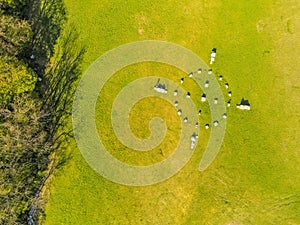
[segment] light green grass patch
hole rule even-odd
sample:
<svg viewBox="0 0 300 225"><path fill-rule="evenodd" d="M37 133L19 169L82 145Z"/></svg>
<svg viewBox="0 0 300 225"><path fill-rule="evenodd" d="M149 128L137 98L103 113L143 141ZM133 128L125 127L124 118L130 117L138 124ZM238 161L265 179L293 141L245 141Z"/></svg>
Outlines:
<svg viewBox="0 0 300 225"><path fill-rule="evenodd" d="M299 5L295 0L288 4L283 1L266 1L258 3L254 1L143 1L127 1L100 2L92 0L84 1L66 0L70 20L80 32L82 40L89 48L86 58L85 68L103 53L119 45L133 41L149 39L167 40L184 46L192 50L208 63L211 47L217 47L217 59L213 69L226 78L233 93L232 103L238 103L242 97L249 99L251 106L251 112L242 112L234 108L229 109L225 140L219 154L209 169L201 173L197 169L209 136L204 129L200 136L200 147L186 167L173 177L162 183L147 187L127 187L113 183L101 177L91 169L83 159L74 142L70 146L73 158L57 173L50 190L50 196L46 211L46 224L80 224L262 224L299 224L299 202L300 186L299 171L299 99L298 78L299 64L294 63L299 60L297 19L299 15ZM125 85L135 78L135 73L128 73L128 77L123 80L116 74L100 95L104 98L114 95ZM147 157L143 163L151 163L152 157L158 161L164 159L155 148L149 155L140 157L129 151L125 160L136 163ZM136 65L135 71L149 71L149 74L176 74L175 69L168 73L169 68L160 68L156 71L154 65ZM133 107L132 115L141 115L136 110L140 107L150 107L152 98ZM197 93L198 89L191 81L184 84L193 93ZM207 107L200 123L210 119ZM108 102L99 99L98 104L105 108L109 108ZM147 129L134 130L141 136L147 134ZM261 31L256 29L261 20L265 25ZM294 29L292 35L287 29L287 25ZM113 147L110 152L118 157L123 157L115 153ZM109 127L106 122L100 127L104 129ZM289 19L295 26L286 24ZM180 121L173 120L174 125ZM139 124L132 123L133 128Z"/></svg>

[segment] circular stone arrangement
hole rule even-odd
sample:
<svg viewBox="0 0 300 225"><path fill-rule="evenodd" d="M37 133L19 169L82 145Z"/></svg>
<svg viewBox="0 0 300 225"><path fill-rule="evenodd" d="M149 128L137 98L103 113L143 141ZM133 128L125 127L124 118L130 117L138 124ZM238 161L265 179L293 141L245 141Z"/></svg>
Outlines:
<svg viewBox="0 0 300 225"><path fill-rule="evenodd" d="M190 159L194 151L190 150L192 141L195 148L198 137L196 125L198 121L198 112L191 98L186 98L188 91L181 88L172 81L165 79L160 80L172 91L166 92L153 92L153 86L159 77L152 77L139 79L127 85L115 100L111 115L116 136L124 143L130 146L135 150L146 151L157 145L163 140L165 129L164 121L156 117L150 122L149 127L152 133L149 139L139 140L132 133L130 138L122 138L122 133L129 132L127 122L123 123L124 117L137 100L149 96L156 96L164 98L172 104L176 101L181 110L180 114L182 118L180 141L174 152L165 160L149 166L132 166L120 161L112 156L105 148L98 134L95 122L95 106L99 93L109 78L119 70L129 65L141 62L156 62L163 63L177 67L191 77L187 79L194 79L200 88L205 91L205 100L209 103L212 121L218 121L218 126L212 126L209 141L200 163L199 169L204 170L209 166L216 156L222 143L225 134L226 120L222 117L226 111L225 100L221 89L211 69L192 51L175 44L159 41L140 41L120 46L106 53L96 60L88 69L80 81L75 96L73 106L73 125L76 142L83 156L90 166L101 175L114 182L134 186L144 186L160 182L167 179L178 172ZM141 84L135 82L140 82L149 88L139 90L136 86ZM127 101L121 101L121 96L126 96ZM204 87L207 80L209 81L209 87ZM214 103L214 98L218 98L218 104ZM175 97L173 90L179 90ZM162 132L155 133L158 129ZM181 78L180 83L185 82ZM183 119L187 116L187 121ZM194 97L193 93L189 95ZM194 96L200 98L202 96Z"/></svg>

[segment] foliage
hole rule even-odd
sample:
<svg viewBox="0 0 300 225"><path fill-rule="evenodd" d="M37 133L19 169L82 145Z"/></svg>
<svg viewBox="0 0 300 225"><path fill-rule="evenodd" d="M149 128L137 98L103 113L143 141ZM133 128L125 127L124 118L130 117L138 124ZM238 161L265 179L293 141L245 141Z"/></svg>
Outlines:
<svg viewBox="0 0 300 225"><path fill-rule="evenodd" d="M30 6L31 8L33 4L39 1L31 0L1 0L0 3L0 9L2 9L6 11L8 15L9 14L12 15L17 16L20 18L25 18L28 12Z"/></svg>
<svg viewBox="0 0 300 225"><path fill-rule="evenodd" d="M31 28L28 22L24 20L22 20L14 16L8 15L1 15L1 12L0 15L0 46L1 46L0 50L0 54L2 54L2 55L6 53L12 55L18 55L29 42L31 39L32 35Z"/></svg>
<svg viewBox="0 0 300 225"><path fill-rule="evenodd" d="M27 95L21 97L17 97L15 102L10 105L9 109L3 108L0 109L0 171L0 203L1 207L0 214L0 224L23 224L27 219L26 213L36 194L44 180L49 162L49 155L51 151L50 142L47 142L47 134L44 129L46 121L43 122L43 117L45 117L45 113L39 111L39 106L36 100Z"/></svg>
<svg viewBox="0 0 300 225"><path fill-rule="evenodd" d="M13 8L17 8L21 6L23 6L29 1L25 0L1 0L1 5L6 5Z"/></svg>
<svg viewBox="0 0 300 225"><path fill-rule="evenodd" d="M28 48L30 51L27 52L27 57L32 54L36 56L37 60L33 61L34 62L29 61L29 64L36 69L39 73L43 74L46 67L54 53L54 47L59 36L61 31L61 28L66 19L65 16L65 9L64 4L62 0L42 0L39 5L34 4L32 10L30 17L30 21L32 25L32 29L33 33L31 42Z"/></svg>
<svg viewBox="0 0 300 225"><path fill-rule="evenodd" d="M13 225L27 223L29 213L36 221L43 213L42 206L37 201L40 191L46 180L56 167L62 164L64 159L64 153L56 151L68 137L70 133L60 128L65 125L70 113L70 107L74 90L74 85L77 81L80 73L80 65L85 50L77 50L74 45L78 36L75 31L71 31L62 42L63 49L58 50L57 56L49 63L54 53L54 47L60 34L62 24L65 19L64 14L64 6L62 0L46 0L42 1L26 0L0 1L0 142L0 224ZM45 79L37 83L37 75ZM45 69L48 63L47 75Z"/></svg>
<svg viewBox="0 0 300 225"><path fill-rule="evenodd" d="M29 68L23 63L14 57L8 56L0 56L0 101L2 105L13 101L16 97L25 92L29 92L34 90L37 78L33 70Z"/></svg>

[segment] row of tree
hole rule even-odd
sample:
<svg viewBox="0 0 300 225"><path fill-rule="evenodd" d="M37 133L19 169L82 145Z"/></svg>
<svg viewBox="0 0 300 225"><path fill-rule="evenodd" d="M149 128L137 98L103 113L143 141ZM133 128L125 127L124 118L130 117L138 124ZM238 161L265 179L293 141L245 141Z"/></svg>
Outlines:
<svg viewBox="0 0 300 225"><path fill-rule="evenodd" d="M61 146L72 133L66 129L71 108L74 91L81 72L80 67L85 50L75 44L78 36L74 29L65 28L62 33L62 27L65 22L65 12L62 0L1 0L0 5L0 224L23 224L37 222L43 211L36 203L40 191L51 171L57 166L61 164L64 157Z"/></svg>

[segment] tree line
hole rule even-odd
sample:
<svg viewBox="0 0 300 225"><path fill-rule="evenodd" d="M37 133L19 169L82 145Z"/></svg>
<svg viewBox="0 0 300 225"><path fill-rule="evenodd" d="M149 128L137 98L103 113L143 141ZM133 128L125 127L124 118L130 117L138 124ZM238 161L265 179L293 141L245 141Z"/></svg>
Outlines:
<svg viewBox="0 0 300 225"><path fill-rule="evenodd" d="M78 34L73 28L68 28L66 20L64 4L62 0L1 0L0 5L0 224L10 225L14 224L38 223L39 218L43 216L43 207L36 203L41 189L50 173L66 159L62 146L72 134L72 130L67 130L74 92L81 73L81 65L85 51L85 49L77 44Z"/></svg>

